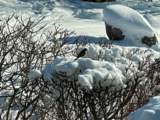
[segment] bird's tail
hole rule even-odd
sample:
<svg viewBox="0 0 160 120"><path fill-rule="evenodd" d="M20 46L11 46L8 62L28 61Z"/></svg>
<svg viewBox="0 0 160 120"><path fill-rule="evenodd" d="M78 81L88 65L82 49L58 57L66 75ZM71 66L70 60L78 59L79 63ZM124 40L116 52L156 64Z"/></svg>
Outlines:
<svg viewBox="0 0 160 120"><path fill-rule="evenodd" d="M76 60L78 59L78 57L75 59L73 60Z"/></svg>

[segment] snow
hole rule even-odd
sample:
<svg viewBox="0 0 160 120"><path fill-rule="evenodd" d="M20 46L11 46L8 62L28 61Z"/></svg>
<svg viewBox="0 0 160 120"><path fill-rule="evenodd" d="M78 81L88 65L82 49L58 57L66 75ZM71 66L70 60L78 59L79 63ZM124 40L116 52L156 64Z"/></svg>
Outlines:
<svg viewBox="0 0 160 120"><path fill-rule="evenodd" d="M148 104L143 106L136 111L131 113L128 117L128 120L159 120L160 116L159 112L160 110L160 94L152 98Z"/></svg>
<svg viewBox="0 0 160 120"><path fill-rule="evenodd" d="M88 58L83 59L81 58L80 58L75 61L74 59L76 58L72 57L57 57L54 62L53 65L49 66L46 67L42 73L43 73L43 77L51 82L52 74L54 74L56 70L56 72L66 73L67 76L70 76L74 74L75 72L75 76L78 77L78 81L77 84L80 84L85 87L91 89L94 87L98 87L99 82L104 82L105 78L106 79L108 80L104 83L103 84L104 87L107 86L111 85L112 81L114 85L118 87L121 83L122 86L120 87L124 88L126 86L122 83L125 81L125 78L120 69L116 68L114 64L109 64L109 62L103 61L101 61L101 65L98 60L92 60ZM96 84L94 86L94 80L96 80ZM73 79L72 77L71 81ZM116 72L117 74L114 73ZM49 68L51 69L48 69Z"/></svg>
<svg viewBox="0 0 160 120"><path fill-rule="evenodd" d="M44 16L45 18L38 24L37 28L46 24L47 22L47 26L45 32L50 31L54 31L54 27L55 23L60 24L62 28L67 29L71 31L75 31L75 35L70 38L74 40L77 36L81 35L81 39L90 38L96 40L96 42L102 39L107 42L111 42L106 34L104 21L116 27L124 28L125 40L121 41L113 42L113 46L110 48L108 47L91 44L78 48L78 54L82 49L87 48L88 52L85 58L80 58L75 61L76 56L66 55L63 57L57 57L52 65L48 65L42 70L31 70L28 75L29 80L32 81L36 78L43 77L47 81L52 82L53 75L57 72L64 73L69 76L75 73L73 77L76 77L78 79L77 84L81 84L83 86L88 89L99 88L99 82L104 82L103 86L107 86L112 83L116 86L121 85L121 89L125 87L126 77L125 67L131 63L132 63L128 71L133 73L131 75L129 72L131 79L138 72L140 77L143 73L136 68L139 61L141 62L147 55L152 54L151 62L153 62L155 58L160 58L160 48L159 44L149 48L145 45L141 43L140 39L145 35L150 36L156 35L156 36L160 44L160 13L160 0L153 0L153 2L146 2L149 0L117 0L117 2L101 3L90 3L78 0L0 0L0 20L2 20L13 14L13 13L22 17L25 22L27 21L29 17L33 20L37 21ZM158 120L159 116L160 100L160 95L151 99L149 103L136 111L131 113L128 118L128 120ZM44 103L47 107L52 101L44 101ZM46 94L43 99L51 99ZM134 54L133 52L138 50L139 51ZM74 45L73 49L77 47ZM13 24L14 20L10 23ZM103 81L107 79L109 81Z"/></svg>
<svg viewBox="0 0 160 120"><path fill-rule="evenodd" d="M33 70L29 72L28 77L30 80L31 81L37 78L43 77L42 76L41 71L37 70Z"/></svg>
<svg viewBox="0 0 160 120"><path fill-rule="evenodd" d="M115 68L110 66L110 70L109 68L95 68L92 70L93 69L88 69L83 72L83 74L78 76L78 83L79 83L83 86L85 86L89 88L89 89L93 89L93 87L97 89L99 88L99 83L101 83L101 86L104 87L112 85L116 86L117 89L120 86L119 90L120 89L125 88L125 84L123 84L123 81L125 81L125 79L124 75L121 74L121 71ZM115 74L116 73L118 74Z"/></svg>
<svg viewBox="0 0 160 120"><path fill-rule="evenodd" d="M157 18L148 13L149 14L147 14L143 16L147 19L154 30L154 31L157 36L158 40L160 39L159 37L160 35L159 31L159 27L156 26L159 26L159 18Z"/></svg>

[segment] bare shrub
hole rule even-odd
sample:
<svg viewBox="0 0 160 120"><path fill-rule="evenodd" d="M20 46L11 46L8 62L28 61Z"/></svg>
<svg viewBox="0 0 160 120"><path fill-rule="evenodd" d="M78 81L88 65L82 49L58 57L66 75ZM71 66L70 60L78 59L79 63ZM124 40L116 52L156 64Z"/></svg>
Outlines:
<svg viewBox="0 0 160 120"><path fill-rule="evenodd" d="M66 43L70 41L69 37L73 35L74 33L67 30L62 29L56 26L54 32L48 32L48 34L38 36L41 31L45 28L45 25L37 29L36 28L37 24L43 20L43 18L37 22L33 22L29 18L27 22L22 21L24 20L15 15L8 18L1 21L0 26L0 79L1 103L1 108L4 111L0 118L8 120L12 117L11 111L18 112L15 118L28 119L37 108L37 104L40 98L38 91L40 89L37 84L31 83L28 79L28 74L31 69L38 69L42 70L47 65L52 63L57 56L61 56L66 53L61 49ZM52 42L47 41L52 39ZM57 39L57 34L59 39ZM28 111L29 108L29 113Z"/></svg>

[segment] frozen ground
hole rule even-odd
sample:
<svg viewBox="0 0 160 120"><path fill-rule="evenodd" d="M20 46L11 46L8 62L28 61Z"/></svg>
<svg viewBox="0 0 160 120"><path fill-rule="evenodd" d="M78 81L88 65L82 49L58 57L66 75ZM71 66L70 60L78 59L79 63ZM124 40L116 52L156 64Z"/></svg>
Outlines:
<svg viewBox="0 0 160 120"><path fill-rule="evenodd" d="M104 23L103 18L103 10L106 6L116 4L127 6L135 10L143 16L148 22L153 30L156 34L160 44L160 20L160 0L153 0L153 2L149 2L146 0L118 0L117 2L107 3L91 3L83 2L79 0L0 0L0 21L12 15L13 13L17 15L22 16L25 22L29 17L35 21L45 16L44 20L40 23L37 27L47 24L47 30L54 31L54 23L61 24L61 27L66 28L71 31L75 31L77 35L73 36L72 40L77 36L81 35L87 38L91 37L98 41L103 38L104 40L108 40L106 35ZM78 82L86 87L92 88L93 79L95 78L98 82L100 77L102 80L106 78L110 79L117 77L112 73L116 72L122 84L122 88L126 86L122 83L125 81L124 72L124 66L129 63L127 61L132 61L136 65L139 60L140 62L142 58L141 56L142 51L148 51L144 54L153 54L153 59L159 57L160 46L158 45L149 48L141 43L137 45L129 41L123 41L119 42L114 42L115 47L111 49L103 48L96 46L87 46L88 52L85 59L81 59L81 58L74 62L75 56L60 57L56 58L55 62L51 66L47 66L43 71L35 70L29 73L29 77L31 81L35 77L39 77L43 74L48 81L52 70L63 71L63 72L67 71L69 75L73 73L77 68L81 70L82 74L77 73L78 77ZM149 104L141 108L135 112L131 113L128 120L158 120L158 112L160 108L156 106L160 105L160 100L159 96L153 98ZM140 47L140 52L138 53L131 57L131 56L127 54L131 49L137 49ZM96 56L101 50L101 59L107 60L100 63L98 62ZM122 47L125 48L124 56L119 55L122 51ZM111 63L111 58L117 65ZM133 25L130 25L131 29L134 25L135 21L133 21ZM106 75L101 71L105 71ZM115 82L115 86L119 83ZM109 83L104 84L109 86ZM135 69L134 67L129 69Z"/></svg>

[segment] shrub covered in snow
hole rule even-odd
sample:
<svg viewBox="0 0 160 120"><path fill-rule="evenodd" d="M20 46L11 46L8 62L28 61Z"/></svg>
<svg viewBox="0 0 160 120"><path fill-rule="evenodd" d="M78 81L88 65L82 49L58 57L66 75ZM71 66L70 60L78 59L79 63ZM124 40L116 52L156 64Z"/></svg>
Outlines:
<svg viewBox="0 0 160 120"><path fill-rule="evenodd" d="M34 26L38 24L33 22L30 20L26 23L21 19L14 15L1 23L0 40L1 61L0 64L0 77L1 103L0 107L4 110L1 114L1 119L10 119L11 117L15 119L29 119L39 118L52 120L57 119L61 120L66 119L79 120L86 119L125 119L129 114L131 112L137 109L149 101L150 98L159 92L159 81L160 77L158 72L160 63L158 58L160 54L149 48L128 47L99 43L101 44L89 44L87 45L82 43L72 44L66 44L69 42L70 38L73 33L55 26L55 32L49 32L47 36L43 36L43 33L39 38L38 33L43 27L38 30L34 30ZM85 48L87 48L88 52L85 58L80 58L74 60L79 52ZM15 21L15 25L10 27L9 23ZM39 40L34 40L38 38Z"/></svg>

